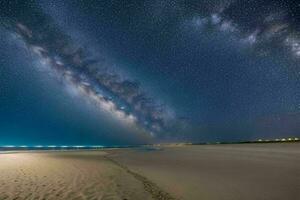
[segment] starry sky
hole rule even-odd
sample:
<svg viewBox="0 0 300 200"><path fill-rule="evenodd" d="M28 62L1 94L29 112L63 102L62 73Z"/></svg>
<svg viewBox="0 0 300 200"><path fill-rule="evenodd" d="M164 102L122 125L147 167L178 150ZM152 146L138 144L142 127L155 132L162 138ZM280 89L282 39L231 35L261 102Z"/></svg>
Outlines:
<svg viewBox="0 0 300 200"><path fill-rule="evenodd" d="M5 0L0 3L0 145L91 145L138 144L161 142L176 142L237 141L300 136L300 2L288 0L269 1L263 0L221 0L199 1L168 0L110 1L37 1Z"/></svg>

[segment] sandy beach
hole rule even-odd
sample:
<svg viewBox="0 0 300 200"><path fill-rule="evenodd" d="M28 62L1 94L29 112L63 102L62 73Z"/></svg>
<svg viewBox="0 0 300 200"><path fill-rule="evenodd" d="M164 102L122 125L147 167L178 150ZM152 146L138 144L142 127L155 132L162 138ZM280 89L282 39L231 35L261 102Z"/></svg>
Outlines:
<svg viewBox="0 0 300 200"><path fill-rule="evenodd" d="M91 152L59 152L37 153L14 153L0 154L0 199L18 199L22 200L27 199L79 199L95 199L108 200L143 199L148 200L153 199L151 194L144 189L143 183L137 180L123 169L113 163L105 158L106 153L102 151Z"/></svg>
<svg viewBox="0 0 300 200"><path fill-rule="evenodd" d="M300 143L277 143L275 144L239 144L217 145L197 145L177 147L170 147L147 151L137 150L120 151L112 156L114 159L136 172L146 177L157 184L159 187L168 192L178 199L191 200L275 200L300 200Z"/></svg>
<svg viewBox="0 0 300 200"><path fill-rule="evenodd" d="M0 199L78 199L125 200L172 199L195 200L203 199L214 200L246 200L250 199L263 200L298 200L300 188L300 143L289 144L254 144L232 145L192 145L177 147L118 149L91 151L73 151L63 152L59 151L47 152L38 152L0 153Z"/></svg>

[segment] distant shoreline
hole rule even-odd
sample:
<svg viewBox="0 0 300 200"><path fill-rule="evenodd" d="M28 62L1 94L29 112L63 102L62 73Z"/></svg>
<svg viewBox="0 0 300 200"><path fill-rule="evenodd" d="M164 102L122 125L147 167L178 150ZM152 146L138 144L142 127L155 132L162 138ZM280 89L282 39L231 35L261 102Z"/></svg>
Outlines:
<svg viewBox="0 0 300 200"><path fill-rule="evenodd" d="M141 148L162 147L175 147L191 145L209 145L240 144L256 144L277 143L296 143L300 142L300 141L297 137L297 139L289 140L282 141L282 140L278 141L272 140L254 141L250 141L228 142L210 142L188 143L163 143L155 144L133 145L125 145L115 146L117 145L109 146L0 146L0 153L3 152L19 152L46 151L67 151L88 150L101 150L116 149L137 148Z"/></svg>

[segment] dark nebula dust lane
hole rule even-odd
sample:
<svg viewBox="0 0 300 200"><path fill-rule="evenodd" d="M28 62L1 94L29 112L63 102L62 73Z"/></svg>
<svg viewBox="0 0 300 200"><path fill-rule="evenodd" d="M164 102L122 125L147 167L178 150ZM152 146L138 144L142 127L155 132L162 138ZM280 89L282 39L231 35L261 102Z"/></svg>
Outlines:
<svg viewBox="0 0 300 200"><path fill-rule="evenodd" d="M12 34L16 34L19 39L24 42L27 49L36 54L43 64L50 68L67 85L76 92L92 101L101 110L111 114L114 117L124 123L146 132L152 136L159 132L166 130L167 126L166 122L170 116L167 115L162 105L158 105L153 98L148 97L146 93L141 88L139 83L122 77L116 72L112 71L104 59L99 59L92 55L89 49L80 46L58 27L49 16L37 10L31 9L27 12L23 13L13 13L17 15L9 16L11 12L8 12L8 16L4 16L3 24Z"/></svg>
<svg viewBox="0 0 300 200"><path fill-rule="evenodd" d="M23 61L25 70L33 67L46 68L49 76L53 76L65 90L66 94L74 94L92 104L95 111L106 115L96 118L102 128L99 132L119 137L116 131L107 126L104 118L112 118L117 127L125 127L123 138L130 132L138 133L144 142L163 141L230 141L291 136L298 136L300 132L300 37L300 4L290 0L268 1L246 0L183 1L179 0L171 1L96 1L92 0L88 3L79 1L70 2L60 1L51 2L45 1L11 1L5 0L0 2L0 31L4 38L0 43L3 54L1 58L1 81L15 90L13 81L5 77L17 77L13 70L7 70L14 59ZM13 101L9 104L5 97L8 92L1 85L3 95L0 99L4 111L0 115L0 123L6 119L5 108L14 110ZM26 50L32 57L26 60L20 54L5 52L14 45L3 41L9 36L11 43L19 44L20 52ZM82 121L82 127L89 125L82 116L76 116L77 121ZM102 136L96 131L93 135L100 141ZM79 135L89 132L83 128ZM31 100L32 105L37 105L36 100Z"/></svg>

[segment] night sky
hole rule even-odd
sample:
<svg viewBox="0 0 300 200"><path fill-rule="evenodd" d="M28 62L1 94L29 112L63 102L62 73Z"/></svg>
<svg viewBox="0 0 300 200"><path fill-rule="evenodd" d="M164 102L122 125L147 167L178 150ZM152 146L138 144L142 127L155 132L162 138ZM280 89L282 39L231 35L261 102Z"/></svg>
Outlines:
<svg viewBox="0 0 300 200"><path fill-rule="evenodd" d="M188 1L179 0L93 1L25 1L1 0L0 5L0 145L90 145L139 144L161 142L176 142L237 141L300 136L300 2L285 0L268 1L260 0L236 1L232 0Z"/></svg>

